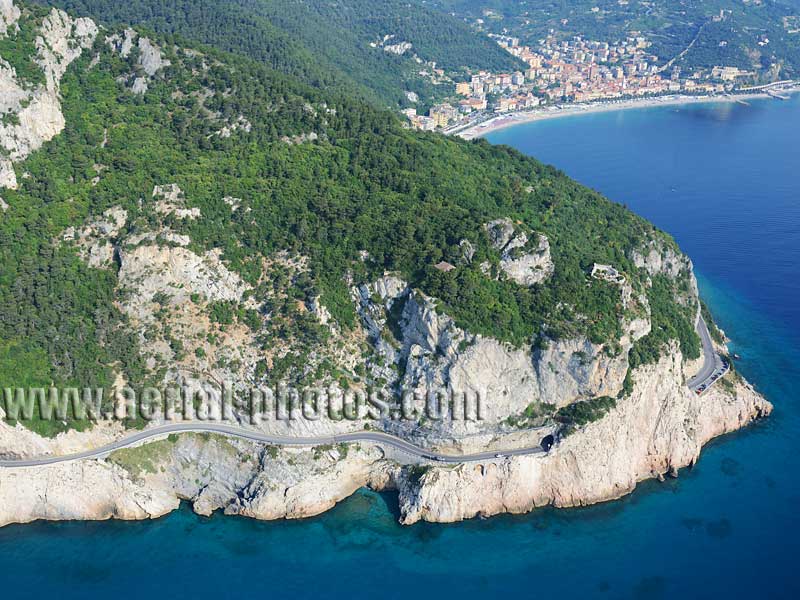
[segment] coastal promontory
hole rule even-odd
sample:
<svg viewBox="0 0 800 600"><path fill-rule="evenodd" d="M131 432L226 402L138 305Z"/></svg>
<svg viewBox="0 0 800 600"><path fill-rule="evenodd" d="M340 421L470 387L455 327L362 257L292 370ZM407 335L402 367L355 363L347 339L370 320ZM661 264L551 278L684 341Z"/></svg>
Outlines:
<svg viewBox="0 0 800 600"><path fill-rule="evenodd" d="M261 519L298 518L321 514L362 487L398 491L401 522L447 522L550 506L581 506L621 497L645 479L674 476L698 460L704 443L769 414L772 408L733 368L724 337L699 299L693 265L667 233L556 170L506 147L407 130L394 114L354 97L313 87L255 61L129 27L111 27L40 4L0 0L0 334L0 384L4 389L0 430L0 525L43 519L142 519L160 517L188 500L199 515L218 511ZM107 390L90 413L51 416L71 390ZM193 400L174 413L151 394L137 404L121 391L177 388ZM195 429L148 436L169 423L191 424ZM216 433L206 423L225 423L243 435ZM325 410L319 410L309 390L325 390ZM86 451L84 459L38 462ZM476 399L461 413L453 399ZM350 398L368 399L351 410Z"/></svg>

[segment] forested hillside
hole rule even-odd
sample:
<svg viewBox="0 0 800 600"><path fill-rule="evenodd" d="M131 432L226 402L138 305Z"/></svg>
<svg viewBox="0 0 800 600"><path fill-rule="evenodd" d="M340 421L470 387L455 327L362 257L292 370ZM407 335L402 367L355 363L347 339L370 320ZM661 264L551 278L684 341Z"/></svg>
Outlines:
<svg viewBox="0 0 800 600"><path fill-rule="evenodd" d="M110 24L140 24L159 33L177 34L184 38L248 56L313 85L334 86L351 94L359 94L381 105L410 105L406 92L413 92L425 100L452 91L440 92L428 76L420 76L419 71L426 68L411 57L417 55L422 61L431 61L451 73L460 73L466 68L499 70L521 68L520 64L484 36L476 33L461 20L423 6L413 6L401 0L337 2L330 0L134 0L124 3L112 0L41 0L43 4L56 5ZM387 36L394 36L387 44L412 43L412 48L400 56L384 50L379 44Z"/></svg>
<svg viewBox="0 0 800 600"><path fill-rule="evenodd" d="M66 129L14 167L19 187L1 191L7 207L0 224L0 375L28 373L32 365L49 365L40 378L83 385L108 383L116 370L135 383L163 377L160 367L144 363L138 348L153 334L148 330L133 331L119 304L132 300L119 292L119 267L147 236L167 235L166 249L178 244L182 256L205 256L214 251L258 307L242 308L223 299L208 304L209 318L223 327L237 322L255 331L264 349L279 343L293 350L265 368L271 376L305 366L309 353L326 341L327 330L303 307L323 303L337 327L347 332L358 326L350 287L393 271L430 296L463 328L523 347L544 346L548 340L584 336L614 354L626 320L642 310L641 301L622 302L618 286L589 277L594 263L612 264L625 273L632 293L648 297L654 331L636 344L635 361L652 361L669 339L679 340L688 357L700 354L693 324L696 307L686 301L690 281L685 270L676 281L649 274L635 265L632 255L651 244L668 254L675 244L647 222L556 171L509 148L404 130L394 115L356 98L316 88L250 59L209 49L185 50L160 37L151 42L129 31L106 30L67 68L59 91ZM487 236L485 223L507 217L518 227L548 236L554 269L553 275L534 285L520 285L500 273L500 252ZM126 216L120 225L98 225L116 248L104 269L78 257L83 237L94 235L92 221L110 209ZM21 41L40 27L48 11L26 7L18 30L10 30L5 41ZM29 69L38 45L8 44L19 52L0 52L15 70ZM269 266L281 252L309 266L299 275ZM184 208L159 208L153 198L173 187ZM181 356L186 340L165 329L171 355ZM168 310L168 295L151 293L144 301ZM2 116L5 135L19 119L12 111ZM120 250L120 238L139 240ZM42 83L21 81L21 89ZM465 260L465 240L473 251ZM436 268L444 260L455 268Z"/></svg>

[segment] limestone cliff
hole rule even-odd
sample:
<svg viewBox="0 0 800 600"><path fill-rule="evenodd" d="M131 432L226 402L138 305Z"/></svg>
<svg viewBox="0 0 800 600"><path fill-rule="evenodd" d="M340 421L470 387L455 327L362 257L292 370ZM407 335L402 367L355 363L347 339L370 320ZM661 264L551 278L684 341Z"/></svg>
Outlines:
<svg viewBox="0 0 800 600"><path fill-rule="evenodd" d="M543 281L552 275L554 271L554 266L551 255L549 241L546 236L531 232L517 231L511 219L506 218L493 221L484 226L494 249L500 252L500 268L510 279L523 286L530 286Z"/></svg>
<svg viewBox="0 0 800 600"><path fill-rule="evenodd" d="M20 11L18 7L14 5L13 0L0 0L0 36L4 36L8 33L9 29L15 29L18 20L20 16Z"/></svg>
<svg viewBox="0 0 800 600"><path fill-rule="evenodd" d="M676 474L678 469L696 463L703 445L714 437L743 427L755 419L770 414L772 407L746 383L738 382L732 394L716 387L702 397L690 392L683 383L680 353L672 353L655 365L642 368L637 374L634 391L604 418L565 438L546 455L509 458L482 465L463 465L452 469L432 468L419 478L402 477L399 485L402 522L409 524L420 520L447 522L483 515L487 516L505 512L521 513L546 505L561 507L582 506L617 498L632 491L639 481L665 474Z"/></svg>
<svg viewBox="0 0 800 600"><path fill-rule="evenodd" d="M92 20L85 18L73 19L62 11L53 9L41 24L36 41L37 53L34 60L41 70L45 82L34 85L21 79L13 66L0 58L0 114L4 117L0 123L0 187L15 189L18 185L13 163L20 161L61 132L65 125L60 103L60 82L69 65L94 43L99 29ZM13 35L10 29L19 17L20 11L8 0L4 0L0 6L0 35Z"/></svg>
<svg viewBox="0 0 800 600"><path fill-rule="evenodd" d="M110 459L69 463L45 468L0 470L0 524L41 519L148 519L175 509L180 499L189 500L201 515L217 510L261 519L298 518L320 514L361 487L399 490L401 521L407 525L419 521L448 522L506 512L523 513L542 506L573 507L614 499L632 491L639 481L665 474L677 475L677 469L697 462L702 445L712 438L740 428L770 413L772 406L741 380L731 392L717 386L701 398L684 387L680 354L675 351L655 365L641 368L635 375L635 390L604 418L566 437L547 454L499 459L455 466L402 466L377 448L360 445L310 450L283 450L211 436L189 434L112 454Z"/></svg>
<svg viewBox="0 0 800 600"><path fill-rule="evenodd" d="M37 519L60 520L105 520L110 518L136 520L159 517L177 508L179 504L177 497L170 490L159 489L134 481L126 471L121 468L93 461L89 461L39 468L35 474L23 469L4 469L0 475L0 526L12 523L26 523Z"/></svg>

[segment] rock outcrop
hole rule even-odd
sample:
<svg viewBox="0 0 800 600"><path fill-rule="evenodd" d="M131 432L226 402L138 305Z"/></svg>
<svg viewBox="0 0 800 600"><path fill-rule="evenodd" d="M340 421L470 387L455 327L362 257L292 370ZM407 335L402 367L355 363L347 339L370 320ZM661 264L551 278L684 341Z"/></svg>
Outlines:
<svg viewBox="0 0 800 600"><path fill-rule="evenodd" d="M682 270L686 268L690 263L687 257L680 255L672 248L661 242L651 241L646 247L632 253L631 257L635 265L639 268L644 268L651 277L659 274L663 274L674 278L678 276Z"/></svg>
<svg viewBox="0 0 800 600"><path fill-rule="evenodd" d="M35 61L42 71L46 82L33 87L26 82L20 80L14 68L7 61L0 59L0 113L6 117L0 123L0 187L17 188L17 181L12 164L22 160L61 132L65 125L60 103L60 82L68 66L93 44L99 30L91 19L82 18L74 19L62 11L54 9L43 21L36 42L37 54ZM0 31L7 30L19 15L19 11L8 0L4 0L0 13L2 17Z"/></svg>
<svg viewBox="0 0 800 600"><path fill-rule="evenodd" d="M604 418L567 437L547 454L508 458L481 465L468 464L453 468L430 467L423 475L402 476L399 483L401 519L406 525L418 521L451 522L480 515L487 516L506 512L522 513L547 505L562 507L582 506L617 498L632 491L639 481L668 473L697 462L702 445L714 437L743 427L755 419L769 414L773 407L745 383L739 383L733 395L718 387L700 398L683 385L680 353L674 352L655 365L644 367L635 374L635 390Z"/></svg>
<svg viewBox="0 0 800 600"><path fill-rule="evenodd" d="M402 390L415 392L423 398L443 390L450 396L457 395L481 396L486 402L481 425L447 422L451 437L494 429L510 415L519 414L532 404L542 404L559 408L581 399L599 396L615 396L622 388L628 369L628 353L634 342L651 331L645 298L637 299L643 305L643 317L625 321L618 351L610 352L605 344L594 344L585 338L550 340L535 349L517 347L485 336L473 335L459 328L451 318L437 310L434 301L396 277L388 275L370 285L358 288L353 294L360 306L359 312L377 352L388 362L403 366L404 375L396 383ZM391 319L393 313L397 319L394 329L402 337L394 345L386 341L393 338ZM393 374L382 370L375 375L392 378Z"/></svg>
<svg viewBox="0 0 800 600"><path fill-rule="evenodd" d="M554 265L551 257L549 240L542 234L531 233L530 236L523 231L518 232L510 219L499 219L484 225L493 248L500 252L500 268L508 277L520 285L529 286L542 282L551 276L554 271Z"/></svg>
<svg viewBox="0 0 800 600"><path fill-rule="evenodd" d="M126 304L126 309L140 317L146 310L143 305L152 301L153 296L159 293L165 294L174 302L186 302L192 293L196 293L211 301L224 300L239 300L247 287L236 274L227 269L220 259L219 252L208 252L201 256L181 247L170 247L143 245L121 252L119 278L122 286L133 291L130 304Z"/></svg>
<svg viewBox="0 0 800 600"><path fill-rule="evenodd" d="M175 184L161 186L155 186L152 197L157 199L155 203L155 212L164 215L174 214L178 219L198 219L201 215L199 208L185 208L185 197L183 191Z"/></svg>
<svg viewBox="0 0 800 600"><path fill-rule="evenodd" d="M0 0L0 37L6 35L9 30L15 30L19 18L21 14L19 8L14 5L13 0Z"/></svg>
<svg viewBox="0 0 800 600"><path fill-rule="evenodd" d="M148 38L140 35L132 29L128 28L121 32L105 38L106 44L123 58L128 60L134 47L138 49L132 72L122 77L121 82L130 84L130 90L133 94L142 95L148 91L149 85L158 72L171 65L171 61L165 58L160 48Z"/></svg>
<svg viewBox="0 0 800 600"><path fill-rule="evenodd" d="M115 207L104 212L102 216L91 219L83 227L78 230L74 227L70 227L64 232L62 239L66 242L75 242L79 255L91 266L95 268L108 268L112 263L114 258L115 242L127 222L128 214L123 208Z"/></svg>
<svg viewBox="0 0 800 600"><path fill-rule="evenodd" d="M13 163L9 160L0 158L0 188L5 188L15 190L18 188L18 183L13 165Z"/></svg>
<svg viewBox="0 0 800 600"><path fill-rule="evenodd" d="M39 519L56 520L106 520L112 518L130 520L156 518L176 509L180 503L173 491L153 487L133 480L128 473L119 467L96 461L85 461L68 463L38 468L33 472L27 469L0 469L0 526L12 523L25 523Z"/></svg>
<svg viewBox="0 0 800 600"><path fill-rule="evenodd" d="M342 459L336 450L336 454L311 459L314 464L306 463L305 468L299 469L290 465L274 464L271 468L266 465L225 509L225 514L246 516L254 518L270 520L281 518L303 518L317 515L330 509L338 502L350 496L358 489L366 486L370 480L371 472L380 456L379 452L365 453L357 452L355 456Z"/></svg>

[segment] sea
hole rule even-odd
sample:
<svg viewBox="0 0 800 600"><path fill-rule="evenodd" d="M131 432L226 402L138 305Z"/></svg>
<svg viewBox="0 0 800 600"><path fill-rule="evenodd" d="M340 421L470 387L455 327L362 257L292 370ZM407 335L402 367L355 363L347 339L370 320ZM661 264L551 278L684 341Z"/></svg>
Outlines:
<svg viewBox="0 0 800 600"><path fill-rule="evenodd" d="M800 598L800 457L800 96L787 101L770 100L666 106L581 115L520 125L488 135L490 143L507 144L556 167L648 219L673 236L694 261L702 294L741 359L736 366L776 407L771 418L708 444L695 468L682 470L678 479L644 483L624 499L581 509L542 509L525 516L503 516L448 525L399 526L396 496L361 491L320 517L296 521L262 522L216 515L210 518L195 516L188 507L151 522L37 523L0 528L0 598L195 598L462 598Z"/></svg>

